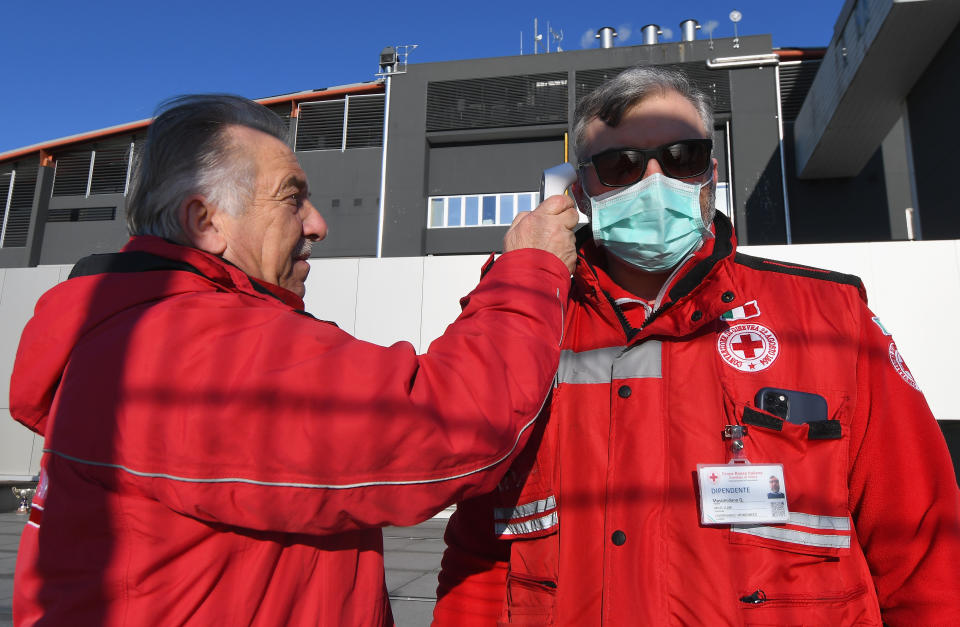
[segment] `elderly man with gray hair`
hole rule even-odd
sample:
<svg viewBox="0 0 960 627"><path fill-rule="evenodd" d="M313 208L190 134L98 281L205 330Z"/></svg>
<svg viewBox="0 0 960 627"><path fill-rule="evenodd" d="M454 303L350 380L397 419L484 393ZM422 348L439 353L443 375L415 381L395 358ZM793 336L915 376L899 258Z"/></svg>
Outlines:
<svg viewBox="0 0 960 627"><path fill-rule="evenodd" d="M711 157L713 127L708 98L680 72L648 66L627 70L578 102L574 130L578 177L572 192L592 223L578 233L579 258L565 324L563 350L552 396L530 442L494 492L461 502L449 525L434 617L436 625L905 625L960 624L960 498L944 439L889 333L867 307L865 291L858 277L739 254L729 219L714 210L718 162ZM770 476L778 478L777 498L768 498Z"/></svg>
<svg viewBox="0 0 960 627"><path fill-rule="evenodd" d="M506 236L503 253L464 302L463 313L421 356L405 341L386 348L364 342L302 311L311 245L324 238L328 227L311 202L307 178L287 144L281 119L256 103L234 96L189 96L171 102L152 123L128 203L129 242L121 252L81 259L67 281L44 294L22 336L11 382L11 414L45 437L40 483L17 559L13 608L15 624L376 625L393 624L385 587L380 526L416 524L460 498L491 491L528 438L557 368L563 313L575 261L573 201L558 196L516 219Z"/></svg>

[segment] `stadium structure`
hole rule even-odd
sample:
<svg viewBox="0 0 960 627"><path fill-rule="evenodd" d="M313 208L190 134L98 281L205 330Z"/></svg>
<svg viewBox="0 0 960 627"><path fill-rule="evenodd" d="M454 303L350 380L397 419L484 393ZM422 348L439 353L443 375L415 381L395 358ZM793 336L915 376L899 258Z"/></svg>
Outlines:
<svg viewBox="0 0 960 627"><path fill-rule="evenodd" d="M681 69L712 97L716 114L713 136L719 167L718 208L732 218L741 247L749 253L857 274L866 282L871 306L894 336L941 425L956 460L960 458L960 406L953 402L952 350L960 346L960 331L950 315L960 308L960 218L947 149L960 143L954 112L960 97L960 3L946 0L846 0L827 48L773 49L769 34L717 39L698 36L695 19L680 23L681 41L661 42L657 25L644 26L642 44L618 46L613 28L599 28L597 49L431 63L409 63L407 46L388 46L381 52L375 80L260 99L288 123L288 140L309 177L314 203L327 220L332 236L314 249L306 300L308 311L381 345L408 339L422 351L457 314L457 299L475 285L484 256L500 249L505 231L516 214L535 207L541 170L573 158L569 141L575 102L608 78L634 65L663 65ZM0 416L8 414L8 382L20 333L41 293L66 277L72 264L85 255L118 250L127 239L123 214L132 167L151 121L144 120L0 153ZM0 422L0 483L35 481L43 441L8 419Z"/></svg>

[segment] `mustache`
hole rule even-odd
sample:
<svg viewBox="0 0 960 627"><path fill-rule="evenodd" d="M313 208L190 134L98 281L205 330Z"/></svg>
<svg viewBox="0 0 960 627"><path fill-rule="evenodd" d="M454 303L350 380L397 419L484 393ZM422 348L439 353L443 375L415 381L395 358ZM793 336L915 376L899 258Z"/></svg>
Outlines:
<svg viewBox="0 0 960 627"><path fill-rule="evenodd" d="M313 241L302 237L295 248L294 258L309 258L312 252Z"/></svg>

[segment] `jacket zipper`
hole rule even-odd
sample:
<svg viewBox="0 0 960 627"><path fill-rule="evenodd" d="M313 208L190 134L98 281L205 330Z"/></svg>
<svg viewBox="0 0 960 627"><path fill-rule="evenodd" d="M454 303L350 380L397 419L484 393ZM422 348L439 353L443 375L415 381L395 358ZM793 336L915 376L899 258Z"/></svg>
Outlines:
<svg viewBox="0 0 960 627"><path fill-rule="evenodd" d="M756 606L763 605L769 603L776 605L787 605L791 604L815 602L840 602L847 601L862 595L865 591L862 585L847 592L817 596L788 595L779 597L768 597L764 591L759 588L749 595L740 597L739 601L745 604Z"/></svg>

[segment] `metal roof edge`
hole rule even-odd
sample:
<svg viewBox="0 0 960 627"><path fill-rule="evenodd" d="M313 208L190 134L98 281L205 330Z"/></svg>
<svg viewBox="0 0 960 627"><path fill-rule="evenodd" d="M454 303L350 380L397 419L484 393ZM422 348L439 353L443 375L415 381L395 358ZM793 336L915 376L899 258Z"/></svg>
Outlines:
<svg viewBox="0 0 960 627"><path fill-rule="evenodd" d="M0 153L0 164L32 153L48 151L64 146L141 129L149 126L153 117L136 121L124 123L86 132L66 136L59 138L38 143ZM294 102L353 93L378 92L384 90L383 80L372 81L290 93L286 94L254 99L254 101L264 105L269 105L287 101Z"/></svg>

